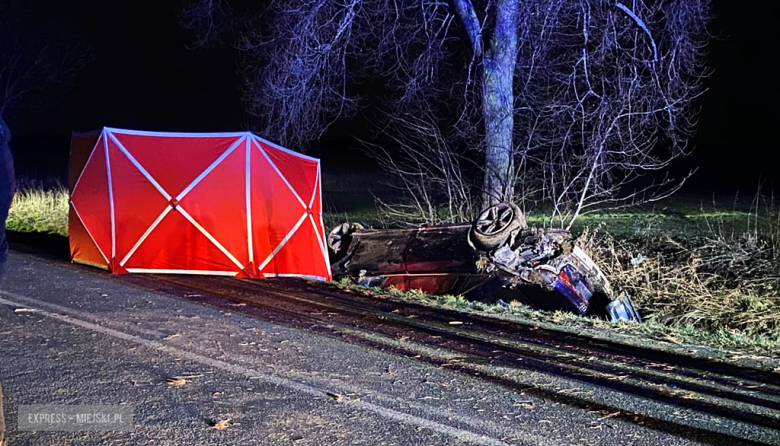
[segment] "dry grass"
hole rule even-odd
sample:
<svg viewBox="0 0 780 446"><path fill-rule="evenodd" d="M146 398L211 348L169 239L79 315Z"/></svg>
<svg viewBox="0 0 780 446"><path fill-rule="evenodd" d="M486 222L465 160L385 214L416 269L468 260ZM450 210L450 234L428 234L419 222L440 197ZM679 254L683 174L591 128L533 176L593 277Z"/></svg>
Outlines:
<svg viewBox="0 0 780 446"><path fill-rule="evenodd" d="M33 232L52 233L67 236L68 232L68 223L69 195L66 187L58 183L50 184L21 180L19 184L11 206L6 224L9 230L21 232Z"/></svg>
<svg viewBox="0 0 780 446"><path fill-rule="evenodd" d="M777 248L780 237L780 227L775 213L770 210L761 218L757 218L753 225L740 231L733 227L726 228L721 222L710 226L710 231L702 237L694 239L676 239L659 233L619 240L606 233L586 231L578 241L603 269L615 289L624 290L631 294L647 319L670 327L701 329L713 334L726 332L734 335L766 339L770 342L780 342L780 253Z"/></svg>

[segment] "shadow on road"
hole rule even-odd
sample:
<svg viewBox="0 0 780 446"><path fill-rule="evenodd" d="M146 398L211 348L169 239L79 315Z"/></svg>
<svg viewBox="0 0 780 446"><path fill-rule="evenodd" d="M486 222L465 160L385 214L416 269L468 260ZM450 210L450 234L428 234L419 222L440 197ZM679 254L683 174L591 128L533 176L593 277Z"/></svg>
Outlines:
<svg viewBox="0 0 780 446"><path fill-rule="evenodd" d="M70 250L68 238L57 234L30 233L11 231L6 231L7 239L11 248L18 251L43 255L47 257L62 260L70 260Z"/></svg>

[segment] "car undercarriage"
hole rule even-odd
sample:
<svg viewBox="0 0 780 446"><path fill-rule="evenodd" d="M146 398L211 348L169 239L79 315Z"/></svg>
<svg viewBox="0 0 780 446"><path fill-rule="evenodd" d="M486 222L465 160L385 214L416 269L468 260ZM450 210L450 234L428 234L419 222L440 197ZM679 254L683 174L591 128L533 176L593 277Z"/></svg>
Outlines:
<svg viewBox="0 0 780 446"><path fill-rule="evenodd" d="M425 227L406 229L367 229L358 223L344 223L333 228L327 237L334 277L349 277L359 284L371 287L394 288L404 291L420 290L429 294L463 295L467 299L506 305L509 301L540 310L565 311L616 321L642 321L628 294L615 294L604 274L593 261L575 242L567 230L542 228L529 228L520 209L512 203L499 203L483 211L472 224Z"/></svg>

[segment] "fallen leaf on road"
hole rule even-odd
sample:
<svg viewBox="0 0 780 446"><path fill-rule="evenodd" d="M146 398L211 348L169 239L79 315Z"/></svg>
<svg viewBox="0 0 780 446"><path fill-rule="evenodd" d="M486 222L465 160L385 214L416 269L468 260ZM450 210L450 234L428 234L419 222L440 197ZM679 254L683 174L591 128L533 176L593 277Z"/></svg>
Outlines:
<svg viewBox="0 0 780 446"><path fill-rule="evenodd" d="M177 386L181 386L185 385L187 382L186 378L180 377L171 377L166 379L169 385Z"/></svg>
<svg viewBox="0 0 780 446"><path fill-rule="evenodd" d="M13 311L18 313L29 312L33 312L37 311L35 309L27 308L17 308Z"/></svg>
<svg viewBox="0 0 780 446"><path fill-rule="evenodd" d="M326 395L332 398L338 402L342 401L343 400L343 396L339 394L328 392L326 392Z"/></svg>
<svg viewBox="0 0 780 446"><path fill-rule="evenodd" d="M226 420L221 420L216 422L213 424L213 428L217 430L224 430L228 428L229 427L229 423L232 419L224 419Z"/></svg>

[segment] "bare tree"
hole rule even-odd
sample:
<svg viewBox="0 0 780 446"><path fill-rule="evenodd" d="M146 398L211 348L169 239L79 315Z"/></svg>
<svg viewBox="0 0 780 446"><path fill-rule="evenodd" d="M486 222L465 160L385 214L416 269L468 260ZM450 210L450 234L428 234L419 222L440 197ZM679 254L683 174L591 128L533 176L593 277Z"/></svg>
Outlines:
<svg viewBox="0 0 780 446"><path fill-rule="evenodd" d="M247 109L261 120L260 132L296 149L323 134L334 120L354 114L364 105L381 109L379 128L395 142L395 149L379 152L386 165L401 174L426 178L427 188L453 180L451 170L469 166L470 180L468 199L458 200L457 207L523 199L531 196L551 202L558 222L568 225L594 205L640 196L637 191L625 194L627 184L645 172L662 170L684 153L694 125L693 100L701 93L710 0L633 0L630 5L603 0L406 0L283 0L251 19L265 26L237 26L227 0L196 0L183 21L201 37L218 36L219 23L242 30L233 36L244 57L244 87ZM419 197L434 197L417 186L410 188ZM434 163L454 163L443 169Z"/></svg>
<svg viewBox="0 0 780 446"><path fill-rule="evenodd" d="M0 117L12 111L34 111L45 106L58 88L68 84L76 73L93 60L92 49L83 44L69 42L67 38L55 35L47 36L34 26L36 18L34 6L17 0L0 3Z"/></svg>
<svg viewBox="0 0 780 446"><path fill-rule="evenodd" d="M454 85L460 86L467 97L478 93L485 116L485 168L490 174L485 176L485 189L491 201L512 198L512 80L517 42L515 25L519 0L501 0L484 8L497 13L490 20L493 33L486 33L486 23L480 20L472 3L467 0L459 0L453 4L439 1L402 2L351 0L292 0L275 3L266 13L266 26L242 35L238 46L244 51L245 97L248 111L263 119L262 133L291 147L301 147L324 132L334 120L356 112L362 84L381 82L388 101L384 102L386 108L413 111L415 107L434 109L452 98ZM198 36L218 36L213 30L230 6L213 0L199 0L186 12L184 25L198 30ZM455 111L465 103L449 108Z"/></svg>

